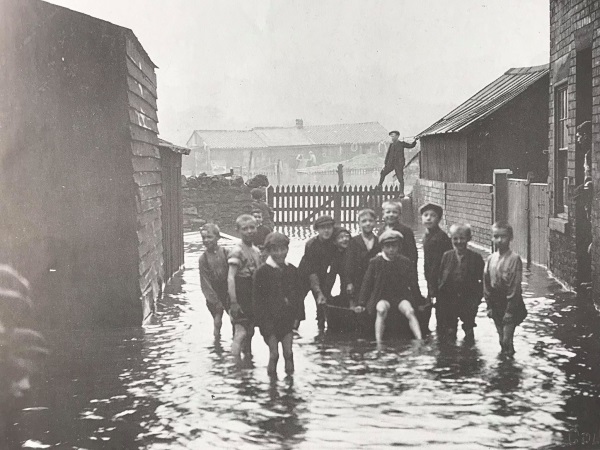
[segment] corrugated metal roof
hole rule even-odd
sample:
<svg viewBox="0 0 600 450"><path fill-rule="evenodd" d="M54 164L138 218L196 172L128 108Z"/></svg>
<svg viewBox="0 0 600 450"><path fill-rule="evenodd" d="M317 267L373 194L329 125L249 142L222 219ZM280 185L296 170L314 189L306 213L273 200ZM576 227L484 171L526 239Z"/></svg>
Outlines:
<svg viewBox="0 0 600 450"><path fill-rule="evenodd" d="M389 133L379 122L370 122L366 123L307 126L301 128L295 127L257 127L250 130L195 130L188 142L187 146L199 146L205 144L213 149L244 149L248 148L291 147L317 145L331 145L377 143L387 139Z"/></svg>
<svg viewBox="0 0 600 450"><path fill-rule="evenodd" d="M302 129L294 127L259 127L251 129L266 143L267 147L295 146L301 146L312 145L314 144L305 134Z"/></svg>
<svg viewBox="0 0 600 450"><path fill-rule="evenodd" d="M189 155L191 151L189 148L177 145L167 141L160 138L159 139L159 147L166 148L176 153L187 155Z"/></svg>
<svg viewBox="0 0 600 450"><path fill-rule="evenodd" d="M195 133L199 140L208 146L213 149L233 149L256 148L266 148L267 146L265 142L252 130L196 130Z"/></svg>
<svg viewBox="0 0 600 450"><path fill-rule="evenodd" d="M388 139L388 131L382 125L377 122L369 122L365 123L339 124L327 125L307 126L302 129L306 134L315 144L322 145L356 144L375 143Z"/></svg>
<svg viewBox="0 0 600 450"><path fill-rule="evenodd" d="M548 75L549 71L549 64L539 66L518 68L512 68L445 116L418 134L419 137L427 135L462 132L477 122L488 116L515 98L540 79Z"/></svg>

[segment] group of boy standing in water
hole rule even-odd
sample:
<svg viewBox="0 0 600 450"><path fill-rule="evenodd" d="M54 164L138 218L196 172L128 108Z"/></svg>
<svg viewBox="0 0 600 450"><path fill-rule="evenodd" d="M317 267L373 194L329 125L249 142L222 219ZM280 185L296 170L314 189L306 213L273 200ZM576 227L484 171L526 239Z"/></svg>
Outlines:
<svg viewBox="0 0 600 450"><path fill-rule="evenodd" d="M334 219L326 215L318 217L312 225L317 234L305 243L305 252L298 268L286 262L290 240L283 233L272 232L257 238L257 231L262 217L245 214L238 217L235 224L242 239L228 252L218 245L219 229L215 224L206 224L201 231L206 250L200 259L201 286L214 319L214 336L219 337L223 311L229 312L234 328L232 352L238 358L251 355L251 341L257 326L270 350L269 375L275 374L281 344L287 374L294 371L292 346L294 331L305 318L304 299L310 290L316 302L319 331L360 330L373 333L378 344L382 342L387 329L403 328L419 341L428 333L432 308L436 309L437 335L442 342L456 340L459 319L462 323L466 342L474 342L475 319L482 297L486 300L488 315L495 322L503 354L514 354L513 339L515 328L527 315L521 292L522 263L519 256L510 250L513 231L508 223L498 222L491 228L496 251L484 262L480 254L470 250L471 228L468 224L452 224L448 235L439 226L443 213L441 206L430 203L421 207L420 212L425 231L423 239L424 268L428 297L421 296L417 273L418 254L413 230L401 223L402 205L396 201L386 201L382 206L383 227L376 233L376 213L369 208L358 212L359 235L352 237L348 230L335 224ZM339 279L339 295L331 295L335 281Z"/></svg>

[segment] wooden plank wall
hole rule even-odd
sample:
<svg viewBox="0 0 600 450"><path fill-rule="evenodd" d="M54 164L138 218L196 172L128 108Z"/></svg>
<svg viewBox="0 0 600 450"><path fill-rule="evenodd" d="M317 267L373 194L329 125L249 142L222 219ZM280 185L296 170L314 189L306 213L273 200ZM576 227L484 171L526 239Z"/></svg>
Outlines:
<svg viewBox="0 0 600 450"><path fill-rule="evenodd" d="M421 138L420 169L420 176L422 179L442 181L443 182L467 182L467 141L465 137L458 135L443 134L439 135L425 136Z"/></svg>
<svg viewBox="0 0 600 450"><path fill-rule="evenodd" d="M136 202L137 208L137 229L139 257L139 282L143 305L144 321L155 309L155 303L161 292L164 278L164 268L162 234L162 219L161 215L162 195L161 159L158 144L158 129L156 77L153 65L138 47L138 43L128 36L126 46L128 94L132 160L134 173L134 180L137 186Z"/></svg>
<svg viewBox="0 0 600 450"><path fill-rule="evenodd" d="M164 262L164 279L166 283L182 266L184 261L183 238L183 216L181 192L181 165L182 157L181 155L161 146L160 150L162 166L162 184L163 188L162 209L163 260Z"/></svg>
<svg viewBox="0 0 600 450"><path fill-rule="evenodd" d="M512 250L521 256L525 261L528 257L528 191L527 180L519 179L508 179L508 222L513 228L514 237L511 246Z"/></svg>

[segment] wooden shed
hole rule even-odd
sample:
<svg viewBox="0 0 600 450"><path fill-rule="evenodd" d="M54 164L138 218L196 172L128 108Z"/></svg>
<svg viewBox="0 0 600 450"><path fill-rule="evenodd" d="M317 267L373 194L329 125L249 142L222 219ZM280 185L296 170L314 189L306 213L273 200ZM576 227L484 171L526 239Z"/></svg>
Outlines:
<svg viewBox="0 0 600 450"><path fill-rule="evenodd" d="M169 159L159 147L158 131L156 67L131 30L38 0L1 0L0 5L0 176L0 258L13 264L30 279L42 306L42 317L48 326L75 327L138 325L151 315L166 275L163 255L165 248L162 225L164 220L163 199L174 180L162 164ZM174 223L181 219L169 216Z"/></svg>
<svg viewBox="0 0 600 450"><path fill-rule="evenodd" d="M182 189L181 183L182 169L182 156L189 155L191 150L188 148L176 145L159 138L159 146L161 163L162 201L162 220L163 242L164 277L167 282L184 264Z"/></svg>
<svg viewBox="0 0 600 450"><path fill-rule="evenodd" d="M452 111L419 134L421 144L420 163L420 178L446 182L479 183L491 183L494 168L511 169L515 178L526 178L528 172L533 172L535 181L546 182L548 174L547 152L548 144L548 106L549 72L548 65L534 67L512 68Z"/></svg>

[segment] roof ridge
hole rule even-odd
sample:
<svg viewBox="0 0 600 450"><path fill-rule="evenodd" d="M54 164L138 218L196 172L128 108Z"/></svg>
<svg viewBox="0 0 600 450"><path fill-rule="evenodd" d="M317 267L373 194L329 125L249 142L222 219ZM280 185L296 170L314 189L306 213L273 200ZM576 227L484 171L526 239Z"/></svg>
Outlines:
<svg viewBox="0 0 600 450"><path fill-rule="evenodd" d="M547 71L549 70L549 63L548 63L540 65L534 66L516 67L508 69L505 73L506 74L518 74L531 73Z"/></svg>

